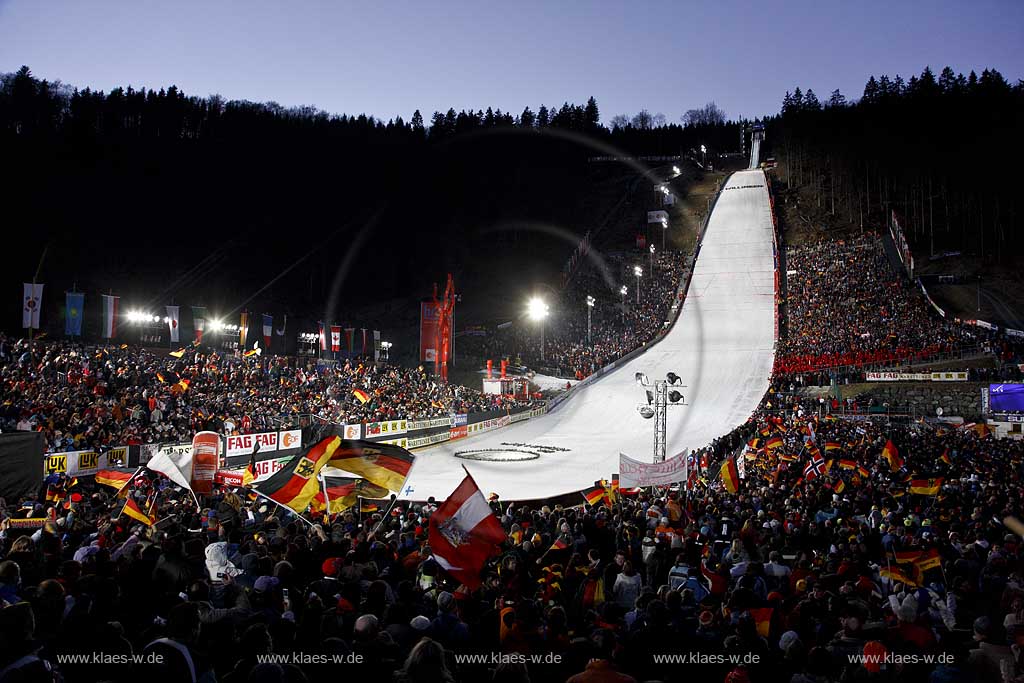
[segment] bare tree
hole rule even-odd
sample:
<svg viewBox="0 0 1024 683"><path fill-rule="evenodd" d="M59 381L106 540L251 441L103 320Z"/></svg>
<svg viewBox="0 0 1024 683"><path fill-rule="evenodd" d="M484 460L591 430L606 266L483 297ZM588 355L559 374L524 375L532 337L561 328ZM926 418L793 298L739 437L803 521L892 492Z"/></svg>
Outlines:
<svg viewBox="0 0 1024 683"><path fill-rule="evenodd" d="M645 130L653 128L653 116L647 109L643 109L635 115L634 115L631 121L633 127L638 129Z"/></svg>
<svg viewBox="0 0 1024 683"><path fill-rule="evenodd" d="M711 125L724 123L726 119L725 112L721 109L712 101L701 108L688 110L681 118L684 123L691 126L700 125Z"/></svg>
<svg viewBox="0 0 1024 683"><path fill-rule="evenodd" d="M611 118L610 123L612 129L624 129L630 125L630 119L628 115L624 114L619 114Z"/></svg>

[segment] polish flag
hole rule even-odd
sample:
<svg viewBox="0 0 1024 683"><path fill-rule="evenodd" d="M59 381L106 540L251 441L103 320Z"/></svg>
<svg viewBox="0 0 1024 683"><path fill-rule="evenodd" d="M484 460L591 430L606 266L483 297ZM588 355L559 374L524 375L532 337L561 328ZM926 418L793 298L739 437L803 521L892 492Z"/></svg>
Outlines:
<svg viewBox="0 0 1024 683"><path fill-rule="evenodd" d="M430 517L428 540L435 559L450 575L472 590L480 586L480 572L490 557L499 553L499 546L505 539L506 535L500 523L473 479L469 473L457 488Z"/></svg>
<svg viewBox="0 0 1024 683"><path fill-rule="evenodd" d="M101 295L103 304L103 324L102 337L106 339L111 339L117 337L117 324L119 297L110 295Z"/></svg>

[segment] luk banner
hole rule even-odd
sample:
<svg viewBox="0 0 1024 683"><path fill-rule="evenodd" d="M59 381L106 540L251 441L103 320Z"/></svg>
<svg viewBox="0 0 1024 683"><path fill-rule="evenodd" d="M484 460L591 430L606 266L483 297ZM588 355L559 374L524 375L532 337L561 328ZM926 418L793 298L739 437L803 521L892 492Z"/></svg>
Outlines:
<svg viewBox="0 0 1024 683"><path fill-rule="evenodd" d="M85 450L47 454L44 459L44 474L62 473L69 477L76 476L87 476L95 474L98 470L116 466L127 461L128 455L128 448L123 446L109 449L103 453L92 450Z"/></svg>
<svg viewBox="0 0 1024 683"><path fill-rule="evenodd" d="M421 306L420 349L420 362L436 363L438 351L436 347L439 333L440 315L440 307L432 301L422 301Z"/></svg>
<svg viewBox="0 0 1024 683"><path fill-rule="evenodd" d="M619 480L620 487L626 488L667 485L686 480L686 459L684 454L677 455L659 463L646 463L638 461L620 453Z"/></svg>
<svg viewBox="0 0 1024 683"><path fill-rule="evenodd" d="M196 433L192 441L193 463L191 481L192 490L198 494L211 494L218 463L218 455L220 443L220 438L217 433L209 431Z"/></svg>

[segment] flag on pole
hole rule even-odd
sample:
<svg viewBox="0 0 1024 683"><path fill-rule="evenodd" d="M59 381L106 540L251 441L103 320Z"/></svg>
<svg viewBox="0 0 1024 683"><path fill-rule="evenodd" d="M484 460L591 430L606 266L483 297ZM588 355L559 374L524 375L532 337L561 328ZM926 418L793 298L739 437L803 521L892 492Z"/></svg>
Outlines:
<svg viewBox="0 0 1024 683"><path fill-rule="evenodd" d="M940 492L943 482L943 477L933 478L912 479L910 483L910 493L919 495L930 496L936 496Z"/></svg>
<svg viewBox="0 0 1024 683"><path fill-rule="evenodd" d="M201 306L191 306L192 310L194 325L195 341L201 344L206 321L206 308Z"/></svg>
<svg viewBox="0 0 1024 683"><path fill-rule="evenodd" d="M240 315L239 336L239 349L244 350L246 345L249 315L247 311L242 311Z"/></svg>
<svg viewBox="0 0 1024 683"><path fill-rule="evenodd" d="M336 352L340 351L341 327L336 325L332 325L330 329L331 329L331 351Z"/></svg>
<svg viewBox="0 0 1024 683"><path fill-rule="evenodd" d="M373 330L374 356L374 362L379 361L381 346L381 336L379 330Z"/></svg>
<svg viewBox="0 0 1024 683"><path fill-rule="evenodd" d="M102 485L109 486L119 491L132 479L133 475L131 472L114 470L99 470L96 474L94 479L95 483Z"/></svg>
<svg viewBox="0 0 1024 683"><path fill-rule="evenodd" d="M103 309L103 331L102 336L106 339L114 339L117 335L117 322L119 297L110 295L102 295Z"/></svg>
<svg viewBox="0 0 1024 683"><path fill-rule="evenodd" d="M343 442L340 437L328 432L326 436L318 440L291 459L284 467L256 486L257 493L301 515L313 498L321 490L317 475L330 460Z"/></svg>
<svg viewBox="0 0 1024 683"><path fill-rule="evenodd" d="M281 337L285 336L286 331L287 327L287 313L283 317L282 327L275 330L276 335Z"/></svg>
<svg viewBox="0 0 1024 683"><path fill-rule="evenodd" d="M23 328L39 329L40 325L40 318L41 302L44 285L39 283L24 283L23 306Z"/></svg>
<svg viewBox="0 0 1024 683"><path fill-rule="evenodd" d="M66 292L65 331L65 336L81 336L82 332L82 320L84 305L84 293L80 292Z"/></svg>
<svg viewBox="0 0 1024 683"><path fill-rule="evenodd" d="M170 332L170 341L177 344L180 340L179 319L179 306L166 305L166 309L168 320L168 324Z"/></svg>
<svg viewBox="0 0 1024 683"><path fill-rule="evenodd" d="M739 473L734 458L730 457L723 464L720 471L723 484L726 489L729 493L737 493L739 485Z"/></svg>
<svg viewBox="0 0 1024 683"><path fill-rule="evenodd" d="M601 503L606 497L606 490L604 486L600 484L597 484L590 488L582 490L581 494L585 499L589 505L596 505Z"/></svg>
<svg viewBox="0 0 1024 683"><path fill-rule="evenodd" d="M489 558L500 552L498 547L505 539L505 532L469 472L459 486L431 516L429 523L428 542L436 560L448 573L470 589L476 589L481 583L480 572Z"/></svg>
<svg viewBox="0 0 1024 683"><path fill-rule="evenodd" d="M891 440L888 440L882 452L882 456L889 464L892 472L896 472L904 466L904 461L897 448Z"/></svg>
<svg viewBox="0 0 1024 683"><path fill-rule="evenodd" d="M367 403L370 399L369 394L365 391L361 389L355 389L353 392L354 397L362 404Z"/></svg>
<svg viewBox="0 0 1024 683"><path fill-rule="evenodd" d="M368 341L367 328L361 328L362 336L362 346L361 355L365 356L367 353L367 343Z"/></svg>
<svg viewBox="0 0 1024 683"><path fill-rule="evenodd" d="M396 492L400 491L416 457L407 450L396 445L379 442L372 442L361 440L346 440L339 447L329 462L329 466L362 476L369 482Z"/></svg>
<svg viewBox="0 0 1024 683"><path fill-rule="evenodd" d="M353 340L355 328L345 328L346 348L348 353L351 354L353 351Z"/></svg>
<svg viewBox="0 0 1024 683"><path fill-rule="evenodd" d="M264 345L264 349L269 350L270 348L273 331L273 320L272 315L264 314L262 316L262 321Z"/></svg>
<svg viewBox="0 0 1024 683"><path fill-rule="evenodd" d="M125 505L122 510L122 513L148 526L152 526L157 522L155 494L151 494L141 506L130 497L126 500Z"/></svg>
<svg viewBox="0 0 1024 683"><path fill-rule="evenodd" d="M321 321L318 322L319 330L319 345L321 351L326 351L328 347L325 332L325 324Z"/></svg>

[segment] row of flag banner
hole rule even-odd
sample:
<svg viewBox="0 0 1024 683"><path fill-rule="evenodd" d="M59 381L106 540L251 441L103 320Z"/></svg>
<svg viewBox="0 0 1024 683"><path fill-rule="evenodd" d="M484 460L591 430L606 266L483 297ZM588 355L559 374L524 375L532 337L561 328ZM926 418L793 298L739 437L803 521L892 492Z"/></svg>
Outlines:
<svg viewBox="0 0 1024 683"><path fill-rule="evenodd" d="M375 358L380 346L381 335L379 330L331 325L319 322L319 346L322 351L358 353L365 355L374 352ZM272 314L257 314L243 310L240 314L238 327L239 349L260 348L265 352L271 349L274 336L284 337L287 326L287 314L280 328L275 328ZM40 329L40 316L44 286L42 283L23 283L23 328L36 330ZM69 291L65 293L65 335L71 337L82 336L85 292ZM118 338L119 296L103 294L102 299L102 339ZM162 321L168 326L170 343L181 343L181 306L166 305ZM203 306L191 306L195 342L202 343L209 321L207 308Z"/></svg>

